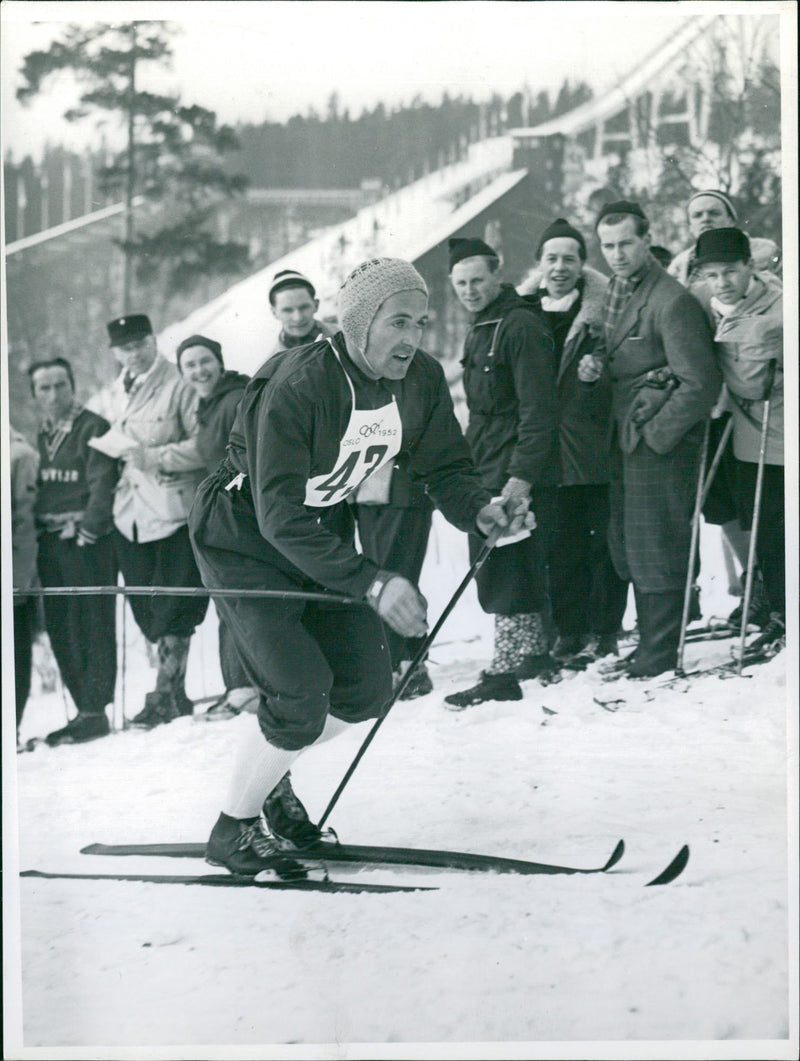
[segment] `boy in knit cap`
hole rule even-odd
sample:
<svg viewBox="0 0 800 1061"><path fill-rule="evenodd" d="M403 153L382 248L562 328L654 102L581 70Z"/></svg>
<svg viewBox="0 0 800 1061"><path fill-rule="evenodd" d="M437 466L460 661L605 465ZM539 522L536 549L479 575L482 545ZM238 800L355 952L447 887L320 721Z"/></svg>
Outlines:
<svg viewBox="0 0 800 1061"><path fill-rule="evenodd" d="M272 314L282 327L272 354L330 337L335 331L315 318L319 303L314 286L308 278L296 270L286 269L276 273L270 286L268 296Z"/></svg>
<svg viewBox="0 0 800 1061"><path fill-rule="evenodd" d="M223 597L218 600L249 678L260 694L257 732L247 732L236 761L229 791L208 843L207 858L235 873L255 875L271 865L282 839L266 832L259 817L265 800L304 748L333 737L349 724L378 717L392 694L392 674L381 622L407 637L422 637L427 630L426 602L410 580L379 567L354 549L350 494L371 474L395 458L408 463L411 472L424 482L444 516L460 529L488 535L497 527L517 534L528 518L526 500L496 503L480 485L456 419L441 365L417 347L427 320L427 287L412 264L382 257L363 263L347 277L338 296L341 330L335 337L282 353L263 364L246 389L231 433L228 455L217 473L201 484L190 517L190 529L203 580L208 587L261 588L362 597L368 606L312 601Z"/></svg>

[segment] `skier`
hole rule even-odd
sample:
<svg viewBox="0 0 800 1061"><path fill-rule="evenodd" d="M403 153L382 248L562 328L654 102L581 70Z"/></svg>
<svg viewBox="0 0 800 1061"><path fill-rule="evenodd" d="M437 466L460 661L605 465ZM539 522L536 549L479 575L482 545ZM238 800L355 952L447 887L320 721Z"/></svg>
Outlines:
<svg viewBox="0 0 800 1061"><path fill-rule="evenodd" d="M347 277L339 292L340 331L335 337L281 353L266 362L248 385L232 429L228 454L220 469L200 486L190 516L190 532L206 586L338 593L363 598L369 606L315 601L221 597L218 604L227 621L244 666L261 695L258 714L260 734L244 733L226 800L207 844L208 861L251 876L272 865L270 858L281 849L281 839L267 833L259 818L265 800L303 750L342 731L348 724L379 717L392 692L392 673L380 619L404 637L421 637L427 632L426 603L415 584L356 553L350 495L368 475L403 453L413 474L425 483L447 519L464 531L518 533L530 518L525 497L493 502L474 471L440 364L417 348L427 319L427 285L413 266L399 259L379 258L362 263Z"/></svg>
<svg viewBox="0 0 800 1061"><path fill-rule="evenodd" d="M531 498L537 526L536 533L494 551L476 578L479 600L484 611L495 615L494 657L476 685L444 698L455 710L492 700L521 700L520 680L553 672L554 666L542 614L547 604L546 558L556 519L556 488L560 479L559 422L554 341L545 326L511 284L504 283L498 253L480 238L450 239L450 279L457 298L471 315L471 327L464 344L463 379L469 413L466 437L486 489L505 498ZM473 560L481 545L478 538L470 537L470 552Z"/></svg>

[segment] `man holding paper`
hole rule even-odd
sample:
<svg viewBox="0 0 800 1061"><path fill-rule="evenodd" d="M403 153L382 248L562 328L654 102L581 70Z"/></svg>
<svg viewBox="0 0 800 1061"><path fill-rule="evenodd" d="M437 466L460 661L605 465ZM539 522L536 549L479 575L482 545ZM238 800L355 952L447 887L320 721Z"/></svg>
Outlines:
<svg viewBox="0 0 800 1061"><path fill-rule="evenodd" d="M60 357L34 363L27 372L41 423L37 438L39 467L34 511L38 535L38 572L43 588L116 584L116 566L111 538L113 497L118 475L117 462L91 447L94 438L108 430L107 420L76 404L73 372L69 361ZM116 678L115 604L113 596L81 596L58 595L44 597L45 624L62 679L79 712L66 726L47 735L47 744L83 743L108 734L110 726L104 709L113 700Z"/></svg>
<svg viewBox="0 0 800 1061"><path fill-rule="evenodd" d="M112 350L123 372L97 396L93 407L113 425L107 437L98 443L122 461L122 471L113 501L114 541L120 569L128 585L202 586L188 538L187 517L196 489L207 471L196 444L198 395L181 377L176 367L160 355L148 316L136 313L111 321L107 326ZM158 671L155 690L146 695L144 708L133 718L133 724L148 729L192 712L192 703L185 691L185 674L191 635L207 613L207 597L133 596L129 600L137 624L147 639L158 646Z"/></svg>

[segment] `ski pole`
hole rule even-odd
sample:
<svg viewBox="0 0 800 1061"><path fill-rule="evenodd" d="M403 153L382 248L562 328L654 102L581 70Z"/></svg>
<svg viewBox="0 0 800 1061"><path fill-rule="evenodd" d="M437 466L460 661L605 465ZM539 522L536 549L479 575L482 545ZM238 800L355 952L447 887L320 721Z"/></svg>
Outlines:
<svg viewBox="0 0 800 1061"><path fill-rule="evenodd" d="M733 420L730 416L723 430L723 434L720 438L714 457L703 487L703 491L700 504L701 510L706 501L724 453L725 448L731 433L733 425Z"/></svg>
<svg viewBox="0 0 800 1061"><path fill-rule="evenodd" d="M320 828L324 825L352 775L391 709L405 690L416 668L422 663L438 633L468 585L482 567L495 545L502 531L498 527L487 539L475 560L445 607L438 620L423 642L403 677L394 690L383 711L370 730L330 800L318 824Z"/></svg>
<svg viewBox="0 0 800 1061"><path fill-rule="evenodd" d="M772 391L778 362L774 359L769 362L765 391L761 430L760 445L751 526L740 635L739 659L737 665L737 675L741 676L744 664L744 658L746 647L746 636L752 592L761 502Z"/></svg>
<svg viewBox="0 0 800 1061"><path fill-rule="evenodd" d="M708 454L711 420L707 419L705 425L703 438L699 460L699 467L694 511L692 516L690 548L682 612L680 637L675 672L678 677L683 675L683 662L689 613L691 601L691 593L694 580L696 559L697 555L705 476L705 467Z"/></svg>

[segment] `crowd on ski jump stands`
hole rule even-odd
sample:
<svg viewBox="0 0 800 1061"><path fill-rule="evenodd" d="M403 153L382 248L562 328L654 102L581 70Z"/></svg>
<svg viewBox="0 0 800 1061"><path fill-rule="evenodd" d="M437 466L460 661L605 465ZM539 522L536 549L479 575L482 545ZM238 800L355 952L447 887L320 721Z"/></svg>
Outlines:
<svg viewBox="0 0 800 1061"><path fill-rule="evenodd" d="M219 659L226 692L202 717L210 721L255 713L261 737L242 743L227 799L209 842L209 859L236 872L257 872L280 837L313 841L318 834L291 790L288 769L302 750L384 710L401 682L403 699L428 694L434 687L424 659L407 675L428 633L427 605L418 588L434 508L468 536L472 563L490 537L500 537L476 575L479 603L494 619L493 656L475 685L443 696L451 711L523 696L521 683L603 660L602 670L634 681L675 669L686 620L700 618L690 550L699 497L705 522L721 525L732 588L743 580L756 535L747 606L757 648L777 652L785 642L782 295L776 244L746 234L726 193L703 189L686 204L692 244L676 255L651 245L650 222L637 202L604 204L590 234L557 217L535 239L532 270L516 288L505 280L499 252L476 235L449 240L449 279L469 322L461 360L469 424L462 433L440 362L424 349L429 289L410 262L373 258L352 271L338 293L338 329L320 322L315 286L305 275L286 269L272 278L264 303L280 323L280 339L252 379L226 369L221 344L205 334L185 337L171 362L161 352L148 316L132 313L108 323L109 343L121 371L111 384L80 405L70 362L60 357L33 363L27 371L40 426L35 444L11 428L14 588L126 586L276 591L271 598L219 594ZM51 745L89 741L109 733L117 661L114 596L18 594L14 601L17 724L30 691L31 643L42 622L77 715L45 739ZM136 623L158 657L155 683L130 723L148 729L194 712L184 684L191 637L207 615L208 595L159 592L127 597ZM638 636L634 650L620 657L618 637L632 586ZM586 264L588 240L595 238L610 277Z"/></svg>

